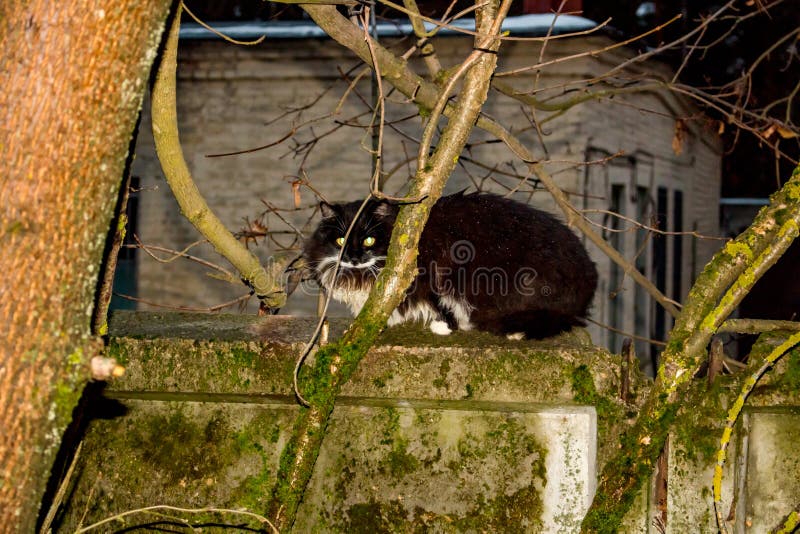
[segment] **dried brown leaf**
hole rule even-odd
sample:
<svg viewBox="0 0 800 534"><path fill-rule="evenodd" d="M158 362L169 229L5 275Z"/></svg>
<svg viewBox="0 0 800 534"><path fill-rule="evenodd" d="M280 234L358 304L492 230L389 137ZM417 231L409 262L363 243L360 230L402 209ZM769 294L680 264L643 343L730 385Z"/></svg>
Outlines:
<svg viewBox="0 0 800 534"><path fill-rule="evenodd" d="M685 122L681 119L675 121L674 133L672 140L672 150L676 155L680 155L683 151L683 145L685 140L686 134L686 127Z"/></svg>

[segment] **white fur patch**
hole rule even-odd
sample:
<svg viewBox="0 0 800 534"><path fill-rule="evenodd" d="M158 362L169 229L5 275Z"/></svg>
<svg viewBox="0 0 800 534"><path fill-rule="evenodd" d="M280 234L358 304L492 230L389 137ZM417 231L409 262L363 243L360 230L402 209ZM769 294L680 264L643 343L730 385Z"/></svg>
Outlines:
<svg viewBox="0 0 800 534"><path fill-rule="evenodd" d="M393 326L404 322L417 321L427 324L436 318L438 314L432 306L427 303L421 303L411 307L401 314L399 310L395 310L390 317L387 324Z"/></svg>
<svg viewBox="0 0 800 534"><path fill-rule="evenodd" d="M506 339L513 340L517 341L522 340L526 337L524 332L517 332L515 333L510 333L506 335Z"/></svg>
<svg viewBox="0 0 800 534"><path fill-rule="evenodd" d="M342 260L341 265L342 267L354 269L366 269L375 265L378 261L387 259L385 256L376 256L365 262L356 264Z"/></svg>
<svg viewBox="0 0 800 534"><path fill-rule="evenodd" d="M326 289L331 290L334 284L334 274L336 271L336 265L338 261L338 256L329 256L317 262L316 270L319 280ZM376 266L377 262L385 260L386 256L376 256L365 262L357 264L342 260L339 264L339 273L342 269L363 270L367 271L376 278L380 272L380 268ZM334 299L343 300L334 295ZM345 290L341 287L340 290Z"/></svg>
<svg viewBox="0 0 800 534"><path fill-rule="evenodd" d="M460 299L453 296L441 296L440 301L442 305L450 310L454 317L458 326L459 330L467 331L472 329L473 325L470 322L470 316L471 312L474 308L464 299Z"/></svg>
<svg viewBox="0 0 800 534"><path fill-rule="evenodd" d="M344 303L350 308L352 315L357 316L367 299L369 294L369 290L350 290L337 288L332 291L331 297L336 300Z"/></svg>
<svg viewBox="0 0 800 534"><path fill-rule="evenodd" d="M448 335L452 332L445 321L435 320L430 323L430 329L434 334L441 335Z"/></svg>

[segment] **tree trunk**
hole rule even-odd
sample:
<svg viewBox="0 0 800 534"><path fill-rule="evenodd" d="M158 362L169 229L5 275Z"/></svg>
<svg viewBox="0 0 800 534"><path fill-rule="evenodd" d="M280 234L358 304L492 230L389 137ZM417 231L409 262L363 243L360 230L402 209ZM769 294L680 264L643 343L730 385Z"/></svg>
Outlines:
<svg viewBox="0 0 800 534"><path fill-rule="evenodd" d="M89 360L101 345L90 334L93 301L104 244L120 184L130 138L170 5L167 0L134 1L88 0L61 2L6 0L0 3L0 138L0 388L0 523L6 530L32 532L47 476L62 434L89 375Z"/></svg>

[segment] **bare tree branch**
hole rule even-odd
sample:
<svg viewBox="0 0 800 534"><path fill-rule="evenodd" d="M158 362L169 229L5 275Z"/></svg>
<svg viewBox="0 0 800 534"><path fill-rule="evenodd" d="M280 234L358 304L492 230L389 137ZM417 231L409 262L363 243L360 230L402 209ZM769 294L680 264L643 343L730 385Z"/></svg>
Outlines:
<svg viewBox="0 0 800 534"><path fill-rule="evenodd" d="M363 308L352 325L338 342L324 346L317 353L317 362L305 383L304 393L312 407L301 409L293 435L283 452L269 515L279 529L284 530L293 523L298 503L311 473L338 390L350 377L361 359L385 325L390 314L400 303L416 272L416 256L419 239L431 208L440 196L447 178L454 168L488 93L489 82L496 63L496 54L482 53L467 74L453 114L427 167L419 166L410 194L423 199L418 203L401 206L393 232L386 262ZM511 1L505 0L501 5L491 4L481 7L475 26L483 33L496 33ZM334 10L318 6L303 6L315 18L325 18L340 36L341 26L354 26ZM487 52L496 51L500 43L499 38L485 44ZM353 46L361 38L356 34Z"/></svg>
<svg viewBox="0 0 800 534"><path fill-rule="evenodd" d="M269 308L281 308L286 299L280 280L270 276L251 252L239 242L214 214L200 193L192 178L181 149L177 125L175 76L177 61L178 32L180 25L180 7L173 22L152 93L152 118L153 132L157 153L168 182L184 215L214 247L216 251L229 260L254 290L257 297Z"/></svg>
<svg viewBox="0 0 800 534"><path fill-rule="evenodd" d="M494 135L501 140L521 159L530 166L533 172L551 194L571 224L578 228L613 261L619 265L623 271L639 284L673 316L677 316L678 308L658 288L632 265L612 246L593 230L589 224L576 214L568 199L552 178L537 161L533 153L529 151L521 141L501 125L488 117L481 115L477 120L478 127ZM378 44L374 45L375 58L380 64L385 77L390 83L427 113L434 108L440 97L439 88L434 84L426 81L409 69L406 63ZM367 46L360 37L358 29L351 24L332 6L304 6L305 10L318 25L336 41L349 48L371 67L372 57ZM446 105L443 115L450 117L453 109Z"/></svg>
<svg viewBox="0 0 800 534"><path fill-rule="evenodd" d="M769 206L763 208L749 228L715 255L697 279L671 332L656 379L634 425L621 439L626 445L604 467L593 503L582 524L582 532L594 532L608 528L610 517L617 526L631 505L653 463L659 455L682 401L692 388L692 378L704 359L703 354L712 336L745 294L743 289L752 286L771 263L785 251L797 234L800 221L800 166L780 191L774 195Z"/></svg>

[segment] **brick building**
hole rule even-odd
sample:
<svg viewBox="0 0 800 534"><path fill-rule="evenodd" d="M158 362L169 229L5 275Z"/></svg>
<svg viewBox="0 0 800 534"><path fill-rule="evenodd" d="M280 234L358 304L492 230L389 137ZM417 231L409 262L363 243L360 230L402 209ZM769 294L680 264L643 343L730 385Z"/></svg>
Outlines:
<svg viewBox="0 0 800 534"><path fill-rule="evenodd" d="M267 39L257 46L237 46L209 37L205 30L185 26L179 53L178 80L178 116L183 151L200 190L226 225L236 230L265 210L261 198L280 208L293 208L293 185L303 168L314 187L330 200L351 200L365 196L371 171L370 137L350 123L368 120L362 100L370 99L371 83L367 76L355 85L359 95L351 94L337 116L328 116L349 87L341 73L358 71L358 61L346 50L327 38L311 22L262 23L255 29L239 25L224 28L229 33L266 31ZM509 128L537 153L554 161L548 166L577 209L614 211L647 224L657 220L661 229L719 235L720 143L715 132L698 119L677 123L675 118L698 117L698 112L682 99L664 91L643 91L586 102L546 122L539 137L521 103L493 92L484 110ZM601 226L610 241L672 299L682 300L694 277L719 246L718 241L671 236L657 237L644 231L614 232L631 226L598 211L586 215ZM191 225L181 216L157 162L145 109L132 173L139 181L135 232L145 243L180 250L200 238ZM182 259L163 265L138 250L131 260L132 270L126 290L147 301L204 308L242 295L243 289L208 277L206 267ZM668 316L591 244L587 245L602 275L592 314L598 322L646 337L663 337L670 324ZM518 187L525 168L508 149L477 130L461 165L448 182L447 193L477 185L503 193L519 187L514 197L554 211L552 198L529 181ZM635 55L630 48L615 49L551 65L540 71L503 79L521 90L553 88L537 95L562 94L568 82L595 77ZM415 156L422 129L420 118L405 119L417 111L397 93L389 95L386 119L397 123L386 130L384 169L400 169L387 181L386 192L398 191L411 170L404 161ZM614 40L599 33L549 41L543 61L608 47ZM268 228L288 233L274 236L283 246L292 242L291 228L280 217L302 228L317 203L311 191L301 188L301 209L266 216ZM524 66L539 60L540 42L507 40L501 47L498 72ZM471 51L472 39L452 34L436 38L436 52L444 66L456 65ZM548 15L525 15L508 19L512 35L544 35L553 19ZM405 50L413 41L401 38L406 28L384 23L379 32L381 42ZM656 73L669 80L671 73L660 63L649 61L627 67L617 78ZM594 342L618 350L621 336L592 325ZM288 304L286 313L313 313L315 298L296 296ZM295 129L294 139L262 150L226 157L207 157L267 145ZM592 23L577 17L560 17L557 32L585 28ZM225 264L206 244L192 249L192 254ZM277 247L266 240L255 249L265 261ZM293 150L329 131L307 152ZM602 165L575 165L579 162L599 160L621 153ZM315 104L298 114L287 114L287 109ZM640 358L651 350L641 342ZM314 118L313 129L301 126ZM413 63L418 73L425 68Z"/></svg>

